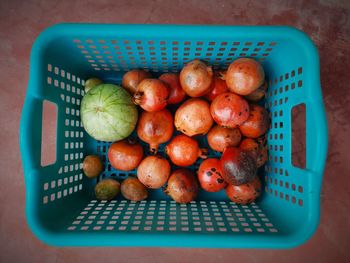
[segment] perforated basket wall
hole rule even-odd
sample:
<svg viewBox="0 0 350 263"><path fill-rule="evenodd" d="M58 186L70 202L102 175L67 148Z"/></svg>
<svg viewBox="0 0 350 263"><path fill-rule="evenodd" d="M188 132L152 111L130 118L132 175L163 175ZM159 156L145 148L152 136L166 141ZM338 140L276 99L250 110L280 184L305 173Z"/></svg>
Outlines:
<svg viewBox="0 0 350 263"><path fill-rule="evenodd" d="M317 52L311 41L300 31L287 27L176 26L108 25L63 24L49 28L40 35L33 46L30 63L30 79L21 123L20 140L27 192L26 205L28 223L35 234L49 244L64 246L81 245L222 247L264 247L275 248L295 246L303 242L312 235L318 225L320 190L327 146L327 129L319 79L319 65ZM252 57L262 63L270 83L265 105L271 114L272 123L268 135L269 161L260 175L264 183L264 194L257 202L247 206L240 206L228 201L224 193L211 193L201 192L197 200L187 205L180 205L173 202L159 190L152 191L148 200L137 203L120 199L109 202L98 202L94 199L93 188L97 181L104 177L124 178L136 172L124 173L112 169L106 157L109 143L95 141L84 132L80 119L80 106L85 78L96 76L108 82L119 83L124 72L134 68L143 68L152 72L156 76L162 72L178 72L184 64L197 57L208 62L216 69L225 68L237 57ZM57 104L57 159L55 163L44 167L40 166L41 152L42 105L44 100ZM302 169L292 165L292 151L291 146L292 130L291 111L293 107L302 103L306 105L306 168ZM99 179L90 180L83 176L81 169L83 157L88 154L98 154L104 158L105 170ZM204 138L199 142L203 147L208 145ZM197 162L192 169L199 167Z"/></svg>

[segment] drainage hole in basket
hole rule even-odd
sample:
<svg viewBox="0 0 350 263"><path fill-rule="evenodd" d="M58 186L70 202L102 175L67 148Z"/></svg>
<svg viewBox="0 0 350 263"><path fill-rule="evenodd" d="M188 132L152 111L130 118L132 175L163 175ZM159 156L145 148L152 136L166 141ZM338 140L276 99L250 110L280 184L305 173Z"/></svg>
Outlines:
<svg viewBox="0 0 350 263"><path fill-rule="evenodd" d="M57 110L57 106L56 104L46 100L43 101L42 116L42 132L41 155L41 166L46 166L52 164L56 162L56 144Z"/></svg>
<svg viewBox="0 0 350 263"><path fill-rule="evenodd" d="M301 168L305 168L306 164L306 108L305 103L294 106L292 109L291 115L292 119L292 165Z"/></svg>

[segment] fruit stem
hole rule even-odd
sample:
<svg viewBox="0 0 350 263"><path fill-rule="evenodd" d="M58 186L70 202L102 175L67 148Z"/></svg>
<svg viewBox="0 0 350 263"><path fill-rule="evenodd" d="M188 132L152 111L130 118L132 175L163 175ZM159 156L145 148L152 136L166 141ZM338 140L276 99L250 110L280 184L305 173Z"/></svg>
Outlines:
<svg viewBox="0 0 350 263"><path fill-rule="evenodd" d="M155 154L157 154L158 148L158 144L151 143L150 146L150 153L154 155Z"/></svg>
<svg viewBox="0 0 350 263"><path fill-rule="evenodd" d="M169 191L168 191L167 187L163 189L162 189L164 193L164 194L169 195Z"/></svg>
<svg viewBox="0 0 350 263"><path fill-rule="evenodd" d="M135 145L137 142L137 138L133 137L129 136L131 137L128 137L128 143L132 145Z"/></svg>
<svg viewBox="0 0 350 263"><path fill-rule="evenodd" d="M211 66L207 66L207 67L206 69L208 73L211 77L213 74L213 70Z"/></svg>
<svg viewBox="0 0 350 263"><path fill-rule="evenodd" d="M133 97L133 100L134 104L138 105L142 102L142 98L144 94L143 92L136 92Z"/></svg>
<svg viewBox="0 0 350 263"><path fill-rule="evenodd" d="M225 80L226 76L226 71L221 71L217 74L219 74L219 78L223 80Z"/></svg>
<svg viewBox="0 0 350 263"><path fill-rule="evenodd" d="M209 158L208 157L208 150L205 148L200 148L199 151L199 157L203 159Z"/></svg>

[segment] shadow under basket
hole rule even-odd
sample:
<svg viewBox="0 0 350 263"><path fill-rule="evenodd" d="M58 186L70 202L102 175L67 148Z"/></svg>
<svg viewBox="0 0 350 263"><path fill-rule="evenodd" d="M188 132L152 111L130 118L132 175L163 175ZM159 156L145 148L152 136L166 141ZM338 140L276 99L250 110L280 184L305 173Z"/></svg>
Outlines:
<svg viewBox="0 0 350 263"><path fill-rule="evenodd" d="M20 143L26 186L26 213L29 226L38 238L46 243L57 246L141 246L247 248L284 248L296 246L310 238L318 226L320 210L320 192L327 149L327 125L320 85L319 60L315 46L305 34L294 28L277 26L204 26L145 25L60 24L47 29L38 37L33 46L30 61L30 77L20 126ZM206 61L216 69L224 69L238 57L252 57L262 63L269 81L269 88L264 103L271 116L271 127L267 134L269 154L269 160L260 173L264 188L261 198L251 205L238 205L228 200L223 191L216 193L201 192L197 200L187 204L177 204L159 190L151 191L149 199L141 202L131 202L121 198L108 202L99 202L94 199L94 185L102 178L112 177L118 179L123 179L136 172L119 172L111 167L106 156L110 143L95 141L85 133L80 120L80 105L83 94L84 79L95 76L107 82L120 84L122 75L130 69L139 68L149 70L156 76L164 72L179 72L183 65L195 58ZM50 165L42 165L43 115L44 102L52 103L56 106L57 125L55 142L56 158ZM300 133L305 135L305 167L297 167L291 158L295 152L292 148L293 134L292 109L301 104L305 106L305 129ZM82 159L89 154L96 154L102 157L105 163L105 170L98 179L87 179L82 172ZM207 146L206 139L200 139L201 146ZM164 155L162 144L159 151ZM197 162L192 169L199 167Z"/></svg>

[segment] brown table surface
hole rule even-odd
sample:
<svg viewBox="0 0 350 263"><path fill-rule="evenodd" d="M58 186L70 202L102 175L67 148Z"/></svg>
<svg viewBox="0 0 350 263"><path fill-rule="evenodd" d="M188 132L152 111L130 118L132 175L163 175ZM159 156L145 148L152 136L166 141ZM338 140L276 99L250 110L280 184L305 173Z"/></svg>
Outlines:
<svg viewBox="0 0 350 263"><path fill-rule="evenodd" d="M309 1L200 1L143 1L123 0L42 1L0 0L0 109L1 115L0 143L1 147L0 170L0 262L180 262L305 262L309 261L326 262L350 262L350 154L347 150L350 145L350 22L350 2L346 0L333 1L329 0ZM317 233L306 244L291 250L180 249L164 248L60 248L50 247L37 240L27 226L24 211L25 191L18 139L19 122L27 85L30 49L36 36L46 27L61 22L122 23L216 24L235 25L291 25L306 31L318 46L321 60L321 73L322 87L329 125L329 151L323 185L321 220Z"/></svg>

